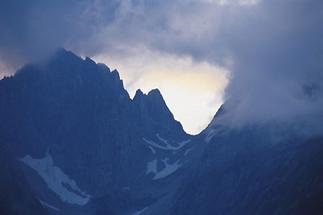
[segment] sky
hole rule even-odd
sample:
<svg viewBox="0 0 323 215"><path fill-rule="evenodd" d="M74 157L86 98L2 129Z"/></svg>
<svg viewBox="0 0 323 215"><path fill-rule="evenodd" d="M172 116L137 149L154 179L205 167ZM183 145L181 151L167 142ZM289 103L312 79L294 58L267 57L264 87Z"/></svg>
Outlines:
<svg viewBox="0 0 323 215"><path fill-rule="evenodd" d="M322 114L323 100L322 92L323 74L323 29L321 25L323 18L323 2L319 0L144 0L69 0L46 1L36 0L24 1L13 0L2 2L0 9L0 68L2 75L11 74L25 62L34 61L49 55L59 47L63 47L83 56L89 56L119 71L127 89L132 96L138 87L146 92L156 87L160 89L175 118L181 122L187 132L195 134L205 128L223 102L228 111L217 120L232 126L240 126L246 124L300 118L308 118Z"/></svg>

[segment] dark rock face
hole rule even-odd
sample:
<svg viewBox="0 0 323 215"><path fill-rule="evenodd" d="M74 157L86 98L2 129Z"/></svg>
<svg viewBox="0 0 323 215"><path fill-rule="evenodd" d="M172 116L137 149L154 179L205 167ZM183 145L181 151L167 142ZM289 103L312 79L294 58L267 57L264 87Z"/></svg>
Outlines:
<svg viewBox="0 0 323 215"><path fill-rule="evenodd" d="M172 214L219 214L223 215L246 214L272 214L287 215L322 214L323 208L323 190L322 186L323 176L321 170L323 166L323 135L314 135L304 136L286 124L253 125L237 129L226 128L216 123L217 115L212 123L201 135L205 139L206 145L200 159L194 166L191 175L179 190L177 200L174 204ZM220 109L217 116L224 110Z"/></svg>
<svg viewBox="0 0 323 215"><path fill-rule="evenodd" d="M46 210L42 206L36 197L35 193L32 190L29 183L26 180L22 170L19 165L17 161L13 160L13 158L9 149L5 144L1 144L0 153L0 170L1 174L0 181L0 214L33 214L38 215L46 214Z"/></svg>
<svg viewBox="0 0 323 215"><path fill-rule="evenodd" d="M133 99L130 98L117 71L112 71L105 65L96 63L89 58L83 59L68 51L61 49L48 62L41 65L28 65L19 70L15 76L0 81L0 171L0 214L182 214L218 214L225 215L280 214L322 214L323 196L323 159L323 134L303 136L285 124L274 124L247 126L239 129L230 129L217 123L217 118L226 111L224 106L219 110L211 124L200 135L192 136L185 133L180 123L175 120L158 89L153 90L146 95L138 90Z"/></svg>
<svg viewBox="0 0 323 215"><path fill-rule="evenodd" d="M153 90L146 95L142 93L131 100L116 70L111 72L105 65L97 64L88 58L84 60L70 52L61 49L46 65L28 65L21 69L14 77L6 78L0 82L1 142L7 143L14 153L14 159L23 159L26 174L35 188L41 183L42 189L37 188L37 195L46 197L41 199L50 203L64 212L72 213L80 207L87 214L93 211L100 210L105 211L105 207L116 202L115 196L123 196L128 199L126 204L118 209L108 206L107 210L117 214L130 212L138 207L132 202L139 202L143 205L154 200L160 195L167 193L161 189L157 192L150 190L149 185L157 187L152 177L168 167L176 164L178 169L185 162L179 159L184 152L184 145L177 145L191 138L184 132L180 123L175 120L158 90ZM78 188L91 197L83 205L67 204L61 197L70 193L77 203L87 200L87 196L68 187L73 185L66 180L67 185L62 189L59 182L52 186L48 185L52 179L41 178L41 170L50 172L49 178L56 174L74 180ZM160 180L173 175L172 171L164 172ZM65 192L60 196L57 186ZM60 168L59 174L55 168ZM149 168L149 162L153 162Z"/></svg>

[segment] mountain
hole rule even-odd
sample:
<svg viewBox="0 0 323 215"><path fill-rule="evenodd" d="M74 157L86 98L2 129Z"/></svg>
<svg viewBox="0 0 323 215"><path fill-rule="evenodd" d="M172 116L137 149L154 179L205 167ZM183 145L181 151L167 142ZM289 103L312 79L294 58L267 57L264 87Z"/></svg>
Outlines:
<svg viewBox="0 0 323 215"><path fill-rule="evenodd" d="M302 130L310 129L303 126L299 131L300 119L289 122L269 122L265 124L252 124L238 128L225 126L221 120L222 115L228 113L224 104L219 110L208 127L201 133L200 138L204 139L205 147L199 159L192 169L191 177L187 178L179 190L177 200L174 204L171 214L219 214L223 215L248 214L254 214L269 215L273 214L288 215L322 214L323 208L323 174L321 170L323 166L323 133L302 134Z"/></svg>
<svg viewBox="0 0 323 215"><path fill-rule="evenodd" d="M230 112L225 103L218 111L209 126L197 136L187 134L168 108L159 90L155 89L146 94L138 89L133 99L129 97L117 70L112 71L105 65L96 63L89 58L82 59L71 52L62 49L46 62L26 65L13 76L0 80L0 214L87 214L163 215L194 214L248 215L259 214L263 215L276 214L281 215L322 214L323 196L323 159L323 132L310 132L305 135L300 130L312 130L298 119L291 122L276 122L243 126L238 128L227 126L221 122L221 115L230 116Z"/></svg>
<svg viewBox="0 0 323 215"><path fill-rule="evenodd" d="M1 136L1 143L6 143L13 153L13 159L20 162L34 195L50 213L76 214L125 214L134 212L141 209L163 197L168 195L168 190L175 185L166 181L179 174L186 165L185 151L192 145L191 136L185 133L180 123L176 121L167 106L161 94L157 89L153 90L146 95L139 90L131 100L116 69L112 71L104 65L97 64L89 58L83 59L66 50L60 50L44 65L28 65L19 70L15 76L3 79L0 83ZM164 184L160 186L159 181Z"/></svg>

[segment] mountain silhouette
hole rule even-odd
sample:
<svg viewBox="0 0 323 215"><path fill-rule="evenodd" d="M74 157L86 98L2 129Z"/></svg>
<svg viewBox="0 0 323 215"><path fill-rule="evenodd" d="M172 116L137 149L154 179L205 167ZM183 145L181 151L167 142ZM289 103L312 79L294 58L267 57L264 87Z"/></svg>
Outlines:
<svg viewBox="0 0 323 215"><path fill-rule="evenodd" d="M97 63L89 58L82 59L70 51L60 49L46 62L39 64L29 64L18 70L14 76L5 78L0 81L0 168L1 172L0 185L0 214L155 214L159 215L196 214L246 215L255 214L277 214L281 215L296 214L322 214L323 192L322 188L323 174L323 136L318 133L304 135L288 123L277 122L233 128L221 123L221 115L231 116L224 103L208 127L198 135L194 136L187 134L168 108L160 91L156 88L145 95L139 88L132 100L125 88L117 70L111 71L106 65Z"/></svg>

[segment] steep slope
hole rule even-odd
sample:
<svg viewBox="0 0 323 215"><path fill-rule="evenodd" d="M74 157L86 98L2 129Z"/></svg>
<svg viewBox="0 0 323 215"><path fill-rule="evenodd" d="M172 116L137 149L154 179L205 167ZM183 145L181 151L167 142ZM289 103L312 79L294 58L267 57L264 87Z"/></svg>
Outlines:
<svg viewBox="0 0 323 215"><path fill-rule="evenodd" d="M216 121L225 110L221 107L210 126L200 134L199 138L204 141L204 152L200 155L200 159L195 163L190 175L178 191L177 199L170 214L192 214L251 215L256 214L269 215L273 214L284 215L322 214L323 208L323 190L322 186L323 178L322 170L323 166L323 135L317 134L304 135L294 127L301 122L295 120L291 123L278 123L257 124L236 128L226 127ZM303 130L308 129L303 126Z"/></svg>
<svg viewBox="0 0 323 215"><path fill-rule="evenodd" d="M70 52L61 49L47 62L42 65L28 65L19 70L15 76L0 81L0 106L1 116L0 131L1 142L8 144L14 153L14 159L18 159L23 166L25 174L31 186L37 197L53 207L50 211L54 214L58 212L69 214L73 213L96 214L128 214L150 205L162 196L168 195L169 191L168 187L173 187L175 183L166 183L160 187L157 182L170 180L180 174L185 165L185 149L191 146L190 136L184 132L182 126L174 118L158 90L153 90L146 95L139 91L132 101L125 89L117 71L112 71L104 65L97 64L88 58L84 60ZM123 205L117 205L121 198Z"/></svg>
<svg viewBox="0 0 323 215"><path fill-rule="evenodd" d="M46 209L44 208L36 197L25 178L22 170L17 162L12 158L9 148L4 144L0 144L0 170L1 174L0 181L0 214L33 214L38 215L47 214Z"/></svg>

